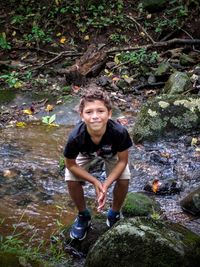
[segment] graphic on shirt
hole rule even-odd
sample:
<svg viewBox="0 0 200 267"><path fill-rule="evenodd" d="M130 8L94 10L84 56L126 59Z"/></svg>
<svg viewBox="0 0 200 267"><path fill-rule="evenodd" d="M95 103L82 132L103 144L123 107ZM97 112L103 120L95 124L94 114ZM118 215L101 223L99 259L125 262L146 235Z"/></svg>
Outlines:
<svg viewBox="0 0 200 267"><path fill-rule="evenodd" d="M112 145L104 145L95 152L83 152L81 153L84 157L85 156L92 158L98 157L107 158L112 158L113 156Z"/></svg>

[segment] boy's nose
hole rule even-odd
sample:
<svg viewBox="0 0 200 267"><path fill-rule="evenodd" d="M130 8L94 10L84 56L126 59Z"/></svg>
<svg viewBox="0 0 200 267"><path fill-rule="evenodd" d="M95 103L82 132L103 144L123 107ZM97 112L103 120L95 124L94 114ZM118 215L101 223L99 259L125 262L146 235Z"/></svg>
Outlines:
<svg viewBox="0 0 200 267"><path fill-rule="evenodd" d="M98 116L97 112L93 112L92 114L92 118L95 119L99 118L98 117Z"/></svg>

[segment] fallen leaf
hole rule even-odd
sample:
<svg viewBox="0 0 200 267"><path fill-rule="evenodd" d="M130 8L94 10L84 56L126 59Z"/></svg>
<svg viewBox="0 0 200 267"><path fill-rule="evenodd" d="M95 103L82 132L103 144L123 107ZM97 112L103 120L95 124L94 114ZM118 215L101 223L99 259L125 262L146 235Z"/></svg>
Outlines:
<svg viewBox="0 0 200 267"><path fill-rule="evenodd" d="M197 138L193 137L191 142L191 146L195 146L197 144L198 140Z"/></svg>
<svg viewBox="0 0 200 267"><path fill-rule="evenodd" d="M59 100L55 103L58 105L63 103L63 101L61 100Z"/></svg>
<svg viewBox="0 0 200 267"><path fill-rule="evenodd" d="M24 128L26 125L26 123L24 122L17 122L16 125L18 127Z"/></svg>
<svg viewBox="0 0 200 267"><path fill-rule="evenodd" d="M200 152L200 147L196 147L195 150L196 152Z"/></svg>
<svg viewBox="0 0 200 267"><path fill-rule="evenodd" d="M22 83L19 81L18 81L14 84L14 88L18 89L22 87Z"/></svg>
<svg viewBox="0 0 200 267"><path fill-rule="evenodd" d="M86 35L84 38L85 41L88 41L90 39L89 35Z"/></svg>
<svg viewBox="0 0 200 267"><path fill-rule="evenodd" d="M23 110L23 113L28 115L32 115L33 113L34 112L30 109L27 109Z"/></svg>
<svg viewBox="0 0 200 267"><path fill-rule="evenodd" d="M48 104L45 110L47 112L53 111L54 107L53 105Z"/></svg>
<svg viewBox="0 0 200 267"><path fill-rule="evenodd" d="M66 36L65 38L64 36L60 38L60 43L63 44L66 42Z"/></svg>
<svg viewBox="0 0 200 267"><path fill-rule="evenodd" d="M111 80L115 82L120 80L120 78L115 76L116 77L111 78L113 79Z"/></svg>
<svg viewBox="0 0 200 267"><path fill-rule="evenodd" d="M162 154L161 152L161 157L163 157L169 159L170 158L170 154L167 152L163 152Z"/></svg>

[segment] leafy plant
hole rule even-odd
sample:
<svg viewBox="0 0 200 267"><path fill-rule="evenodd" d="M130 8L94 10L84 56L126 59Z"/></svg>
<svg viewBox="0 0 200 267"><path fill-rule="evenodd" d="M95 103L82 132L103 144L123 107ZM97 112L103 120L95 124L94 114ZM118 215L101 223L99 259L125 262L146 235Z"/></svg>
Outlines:
<svg viewBox="0 0 200 267"><path fill-rule="evenodd" d="M110 40L116 44L120 44L122 42L127 42L127 36L122 34L114 33L110 35L109 38Z"/></svg>
<svg viewBox="0 0 200 267"><path fill-rule="evenodd" d="M25 17L21 15L14 15L11 21L11 24L19 24L19 25L23 23L25 21Z"/></svg>
<svg viewBox="0 0 200 267"><path fill-rule="evenodd" d="M55 124L54 123L56 119L56 114L51 115L53 116L46 116L42 117L42 122L49 125L54 126L58 126Z"/></svg>
<svg viewBox="0 0 200 267"><path fill-rule="evenodd" d="M0 34L0 48L6 50L10 50L11 49L11 45L10 44L7 40L5 32L1 33Z"/></svg>
<svg viewBox="0 0 200 267"><path fill-rule="evenodd" d="M158 58L158 53L156 51L149 53L147 53L146 49L143 48L137 51L129 52L124 52L118 55L119 62L130 62L131 64L138 65L142 63L152 63L150 64L156 63L156 62Z"/></svg>
<svg viewBox="0 0 200 267"><path fill-rule="evenodd" d="M47 33L43 31L43 29L37 26L33 26L30 34L26 35L25 36L25 40L28 42L33 42L38 44L40 42L45 43L43 44L48 43L52 41L52 39L49 34L50 33L50 29Z"/></svg>
<svg viewBox="0 0 200 267"><path fill-rule="evenodd" d="M163 29L170 27L172 29L176 28L177 26L178 28L178 20L175 18L170 20L166 19L164 20L158 19L155 21L156 29L155 27L155 32L160 33L164 30Z"/></svg>
<svg viewBox="0 0 200 267"><path fill-rule="evenodd" d="M18 72L14 71L10 72L12 73L5 74L0 76L0 79L2 79L8 84L10 88L21 88L22 86L22 81L18 78L19 74Z"/></svg>

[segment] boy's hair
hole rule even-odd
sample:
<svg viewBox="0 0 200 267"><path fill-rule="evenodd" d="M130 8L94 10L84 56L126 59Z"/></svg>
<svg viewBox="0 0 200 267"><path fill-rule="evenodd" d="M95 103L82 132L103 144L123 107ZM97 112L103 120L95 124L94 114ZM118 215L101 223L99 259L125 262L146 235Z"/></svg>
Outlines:
<svg viewBox="0 0 200 267"><path fill-rule="evenodd" d="M79 112L81 113L83 110L85 106L85 102L92 102L96 100L100 100L100 101L104 102L105 105L109 111L112 109L112 104L110 98L107 93L107 92L102 90L98 88L92 88L84 91L82 96L80 100L79 107Z"/></svg>

